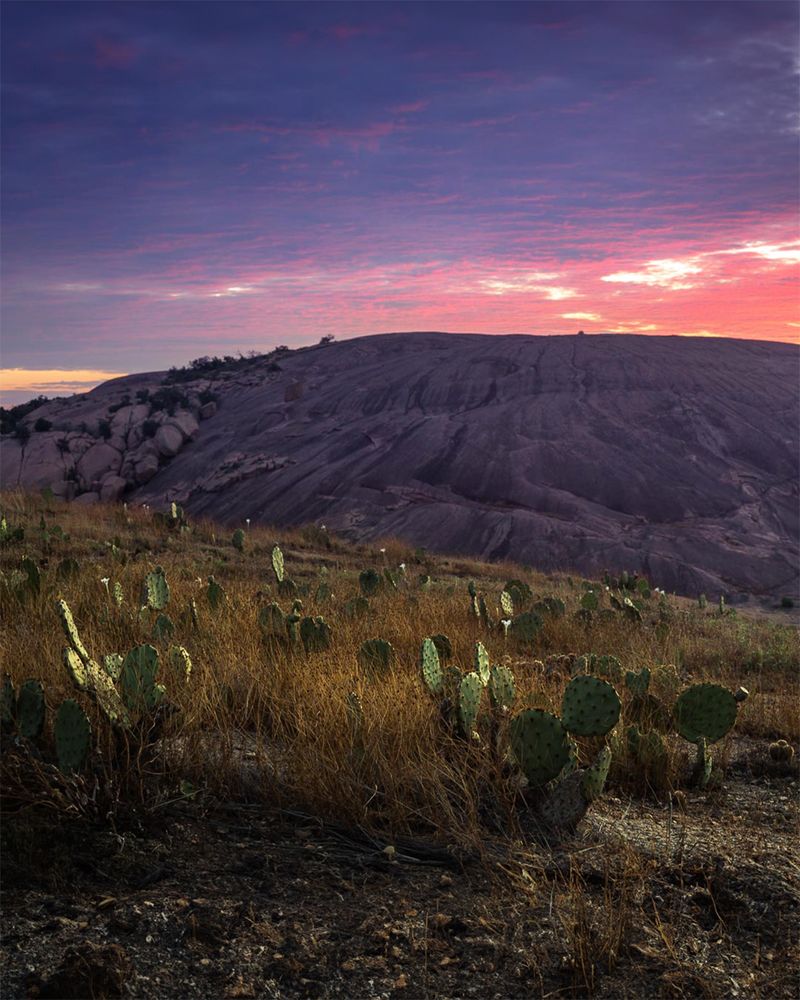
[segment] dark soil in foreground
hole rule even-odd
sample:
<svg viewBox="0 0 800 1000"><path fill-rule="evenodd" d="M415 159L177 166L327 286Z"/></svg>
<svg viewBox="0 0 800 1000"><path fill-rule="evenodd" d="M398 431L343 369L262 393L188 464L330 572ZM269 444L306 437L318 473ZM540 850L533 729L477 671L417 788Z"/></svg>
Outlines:
<svg viewBox="0 0 800 1000"><path fill-rule="evenodd" d="M486 842L481 856L459 858L421 843L380 841L290 812L277 814L253 804L176 804L149 816L144 825L116 832L29 811L3 818L2 997L281 998L355 998L690 997L797 998L798 923L800 919L796 777L755 776L743 743L721 790L689 794L670 805L607 797L590 812L579 836L555 848Z"/></svg>

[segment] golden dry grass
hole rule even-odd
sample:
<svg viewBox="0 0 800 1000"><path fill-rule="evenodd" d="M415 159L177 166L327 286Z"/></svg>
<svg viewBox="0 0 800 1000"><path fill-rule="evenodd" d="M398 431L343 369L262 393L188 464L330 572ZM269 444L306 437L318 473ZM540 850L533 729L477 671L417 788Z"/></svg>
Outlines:
<svg viewBox="0 0 800 1000"><path fill-rule="evenodd" d="M74 693L60 657L65 640L54 609L56 597L65 597L91 656L124 651L151 639L153 613L138 613L144 574L161 565L172 589L168 613L177 627L173 639L153 643L164 653L173 642L188 648L194 665L190 682L183 686L161 668L170 699L179 706L158 761L161 796L173 795L182 780L222 798L249 796L299 806L321 815L398 832L421 831L457 844L479 845L485 827L514 831L515 780L492 738L477 746L454 738L441 724L439 708L422 685L417 664L422 637L444 632L451 640L456 664L469 669L476 639L485 643L493 662L508 662L516 676L518 707L540 707L558 712L566 677L544 675L538 662L552 654L593 652L616 654L625 670L674 664L674 670L654 671L653 691L670 705L682 683L709 679L749 687L752 696L740 714L739 730L761 738L800 738L796 682L799 637L793 628L698 609L695 602L674 598L661 610L655 598L643 627L619 617L586 625L575 617L581 590L565 575L546 577L511 564L491 565L468 559L421 556L399 540L354 546L311 529L248 528L244 554L231 545L231 530L195 522L190 533L172 534L145 509L64 505L23 494L4 494L1 506L11 525L25 528L25 540L2 546L0 566L9 575L26 554L42 566L42 593L18 598L8 586L0 589L2 667L17 684L31 677L43 681L50 710ZM501 629L488 633L470 612L465 582L473 578L494 609L505 579L525 578L537 596L556 595L566 602L568 615L547 620L532 649L522 652L504 641ZM267 644L257 623L258 608L275 599L288 611L291 601L276 596L269 554L276 541L283 547L288 575L311 590L303 599L303 614L323 615L333 630L330 650L308 655ZM691 748L675 736L668 741L668 765L646 775L626 757L625 739L617 738L613 781L630 791L664 793L684 780ZM368 616L352 620L343 613L344 603L359 593L358 572L367 567L397 569L401 562L407 567L400 591L387 588L371 599ZM391 671L373 676L359 667L356 654L362 641L376 636L390 641L398 655ZM363 724L355 735L346 705L349 692L358 692L363 706ZM227 591L223 607L211 609L205 591L211 574ZM126 603L117 610L102 579L121 583ZM66 557L79 560L79 573L60 580L57 567ZM88 700L78 695L101 737L106 728ZM324 577L335 595L317 604L315 588ZM198 605L200 621L195 629L186 613L191 599ZM422 572L434 578L430 590L421 590L415 581ZM149 775L139 774L134 783L144 797ZM70 538L52 537L52 526L59 525ZM106 754L111 753L107 735L100 741ZM622 687L624 714L631 699ZM586 740L587 754L600 744ZM715 755L725 761L724 744Z"/></svg>

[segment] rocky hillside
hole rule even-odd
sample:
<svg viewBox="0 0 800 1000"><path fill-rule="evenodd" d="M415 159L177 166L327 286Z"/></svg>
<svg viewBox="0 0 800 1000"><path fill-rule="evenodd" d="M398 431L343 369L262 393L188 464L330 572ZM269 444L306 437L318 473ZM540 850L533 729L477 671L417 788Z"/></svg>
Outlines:
<svg viewBox="0 0 800 1000"><path fill-rule="evenodd" d="M47 403L24 417L18 437L3 436L2 486L51 489L82 504L121 498L160 507L175 499L191 513L229 522L321 523L357 539L396 535L432 549L512 559L543 569L638 570L666 589L684 593L795 593L798 586L798 380L800 354L795 346L760 342L623 336L528 337L409 333L367 337L278 354L166 382L166 373L136 375L106 383L88 394Z"/></svg>

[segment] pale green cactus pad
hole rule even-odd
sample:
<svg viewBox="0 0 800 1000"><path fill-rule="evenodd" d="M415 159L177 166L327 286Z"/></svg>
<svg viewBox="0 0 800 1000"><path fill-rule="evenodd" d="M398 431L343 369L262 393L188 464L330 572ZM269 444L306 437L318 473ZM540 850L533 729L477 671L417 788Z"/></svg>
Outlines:
<svg viewBox="0 0 800 1000"><path fill-rule="evenodd" d="M443 688L443 676L438 651L433 638L425 638L422 643L420 654L420 666L424 682L432 694L437 695L441 693Z"/></svg>
<svg viewBox="0 0 800 1000"><path fill-rule="evenodd" d="M471 671L462 678L459 689L458 710L459 725L464 736L468 738L472 735L480 706L481 697L483 692L483 685L478 675Z"/></svg>
<svg viewBox="0 0 800 1000"><path fill-rule="evenodd" d="M480 641L476 641L474 648L473 668L480 678L484 687L489 684L491 673L489 655L486 649Z"/></svg>
<svg viewBox="0 0 800 1000"><path fill-rule="evenodd" d="M284 559L283 554L279 546L275 545L272 550L271 555L271 562L274 574L278 583L284 582Z"/></svg>

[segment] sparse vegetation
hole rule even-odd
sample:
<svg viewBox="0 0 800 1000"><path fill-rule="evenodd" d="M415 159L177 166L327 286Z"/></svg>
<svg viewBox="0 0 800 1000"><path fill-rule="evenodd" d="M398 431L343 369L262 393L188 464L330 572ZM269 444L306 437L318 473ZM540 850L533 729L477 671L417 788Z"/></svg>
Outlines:
<svg viewBox="0 0 800 1000"><path fill-rule="evenodd" d="M463 869L446 883L423 873L401 892L426 892L424 953L398 937L394 956L416 993L443 996L459 995L458 970L471 961L479 992L502 988L502 994L639 995L641 956L674 996L728 996L732 976L751 997L791 996L791 949L800 899L774 910L766 928L758 910L788 875L800 718L794 690L800 642L794 628L665 596L648 583L627 575L605 583L526 573L518 566L421 555L425 573L410 572L415 550L395 540L354 547L322 528L229 530L188 518L176 503L168 511L48 504L65 530L46 527L42 498L6 493L0 549L1 650L9 679L3 691L2 807L6 876L24 883L47 823L93 831L134 829L166 814L216 844L219 809L258 808L290 825L299 816L304 829L349 831L376 845L389 896L406 857ZM346 958L336 958L329 975L342 978L340 995L366 995L366 980L341 968ZM702 994L697 992L698 954L716 947L724 972L705 969ZM481 934L506 943L490 971L475 942ZM316 848L312 831L307 863L319 878L328 847ZM772 836L765 866L754 863L750 844ZM469 944L448 928L460 906ZM171 856L183 872L184 848L176 838ZM728 815L745 813L732 841ZM290 976L287 996L309 995ZM768 946L773 957L761 966L753 957ZM422 960L437 953L436 974ZM717 857L731 859L722 876Z"/></svg>

